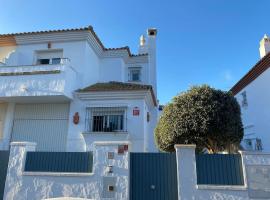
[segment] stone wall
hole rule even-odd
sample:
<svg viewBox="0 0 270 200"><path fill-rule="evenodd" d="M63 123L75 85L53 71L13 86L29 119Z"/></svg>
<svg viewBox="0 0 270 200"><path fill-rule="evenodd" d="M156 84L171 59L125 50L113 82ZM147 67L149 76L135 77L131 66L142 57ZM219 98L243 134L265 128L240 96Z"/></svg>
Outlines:
<svg viewBox="0 0 270 200"><path fill-rule="evenodd" d="M39 172L24 172L24 165L27 151L35 151L35 143L22 142L18 143L11 143L10 157L5 188L4 200L12 200L45 199L67 197L73 198L94 199L101 199L108 198L120 200L124 199L128 199L128 152L126 151L122 154L118 154L118 145L125 145L129 143L125 142L96 142L93 154L94 156L93 173L84 174L76 173L61 173ZM113 191L108 191L108 185L115 187ZM112 166L112 173L108 173L108 166ZM112 159L108 159L108 151L112 155Z"/></svg>

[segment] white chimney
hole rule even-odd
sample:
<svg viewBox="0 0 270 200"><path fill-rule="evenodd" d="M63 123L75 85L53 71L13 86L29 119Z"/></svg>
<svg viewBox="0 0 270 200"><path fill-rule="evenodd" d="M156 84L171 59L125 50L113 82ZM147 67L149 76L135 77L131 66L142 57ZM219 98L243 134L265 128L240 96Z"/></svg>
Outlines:
<svg viewBox="0 0 270 200"><path fill-rule="evenodd" d="M157 29L155 28L150 28L147 30L147 34L148 36L147 40L149 63L149 79L150 83L152 86L154 90L154 92L157 98L157 85L156 76L157 78L156 69L156 43Z"/></svg>
<svg viewBox="0 0 270 200"><path fill-rule="evenodd" d="M260 58L263 58L269 51L270 53L270 41L269 37L265 34L261 41L260 40L260 45L259 49L260 53Z"/></svg>
<svg viewBox="0 0 270 200"><path fill-rule="evenodd" d="M140 54L144 54L148 53L148 48L146 44L146 40L144 35L141 35L140 38L139 53Z"/></svg>

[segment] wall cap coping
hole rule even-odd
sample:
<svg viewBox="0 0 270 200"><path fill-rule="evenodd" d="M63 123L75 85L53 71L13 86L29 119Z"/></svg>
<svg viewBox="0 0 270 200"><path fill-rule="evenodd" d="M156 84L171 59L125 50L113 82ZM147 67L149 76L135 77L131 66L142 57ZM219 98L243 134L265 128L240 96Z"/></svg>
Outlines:
<svg viewBox="0 0 270 200"><path fill-rule="evenodd" d="M36 146L37 144L33 142L13 142L9 145L12 146Z"/></svg>
<svg viewBox="0 0 270 200"><path fill-rule="evenodd" d="M120 135L128 135L129 132L127 131L111 132L98 132L88 131L84 131L82 132L81 133L81 134L86 135L111 135L115 136Z"/></svg>
<svg viewBox="0 0 270 200"><path fill-rule="evenodd" d="M95 200L93 199L80 198L72 197L59 197L55 198L48 198L43 200Z"/></svg>
<svg viewBox="0 0 270 200"><path fill-rule="evenodd" d="M196 147L196 145L194 144L175 144L174 147L175 149L179 149L179 148L183 149L186 148L190 148L195 149Z"/></svg>
<svg viewBox="0 0 270 200"><path fill-rule="evenodd" d="M239 190L240 191L247 190L247 186L243 185L196 185L196 188L202 190L237 190L235 191Z"/></svg>
<svg viewBox="0 0 270 200"><path fill-rule="evenodd" d="M245 155L269 155L270 157L270 152L266 152L254 151L239 151L240 154Z"/></svg>
<svg viewBox="0 0 270 200"><path fill-rule="evenodd" d="M93 143L95 144L93 145L98 146L96 145L102 146L106 146L113 145L113 146L117 145L130 144L130 142L128 141L98 141Z"/></svg>
<svg viewBox="0 0 270 200"><path fill-rule="evenodd" d="M92 176L95 174L93 173L78 173L74 172L70 173L66 172L23 172L22 175L27 176L57 176L74 177L79 176L77 177L86 176Z"/></svg>

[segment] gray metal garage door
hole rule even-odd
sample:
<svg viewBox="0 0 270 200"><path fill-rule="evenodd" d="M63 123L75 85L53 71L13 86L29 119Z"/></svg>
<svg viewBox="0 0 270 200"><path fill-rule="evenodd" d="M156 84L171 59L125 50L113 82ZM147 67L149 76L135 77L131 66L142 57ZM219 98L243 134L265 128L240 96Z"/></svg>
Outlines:
<svg viewBox="0 0 270 200"><path fill-rule="evenodd" d="M13 126L12 135L12 141L28 141L37 143L37 151L65 151L67 137L68 127L69 104L16 104L15 111Z"/></svg>

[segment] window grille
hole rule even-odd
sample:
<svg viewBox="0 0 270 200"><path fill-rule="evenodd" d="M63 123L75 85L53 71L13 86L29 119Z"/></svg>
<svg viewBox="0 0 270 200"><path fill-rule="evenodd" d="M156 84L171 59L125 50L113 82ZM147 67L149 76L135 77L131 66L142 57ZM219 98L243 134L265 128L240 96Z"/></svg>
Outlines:
<svg viewBox="0 0 270 200"><path fill-rule="evenodd" d="M122 107L96 107L92 108L87 108L86 113L86 131L89 132L126 132L127 117L126 116L126 108Z"/></svg>

